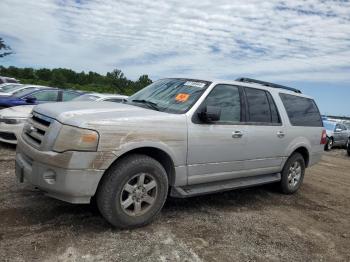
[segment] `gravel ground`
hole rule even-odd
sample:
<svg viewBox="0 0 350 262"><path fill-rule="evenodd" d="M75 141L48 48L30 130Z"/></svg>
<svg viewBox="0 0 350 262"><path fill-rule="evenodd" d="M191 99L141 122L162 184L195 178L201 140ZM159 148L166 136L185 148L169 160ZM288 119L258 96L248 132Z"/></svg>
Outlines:
<svg viewBox="0 0 350 262"><path fill-rule="evenodd" d="M14 168L14 148L0 143L0 260L9 261L156 261L278 261L350 261L350 160L345 151L339 149L325 154L321 163L307 170L303 186L297 194L289 196L279 194L270 186L260 187L186 199L169 199L157 220L151 225L135 230L117 230L110 227L92 206L86 205L74 205L51 199L32 189L28 185L18 184L15 179Z"/></svg>

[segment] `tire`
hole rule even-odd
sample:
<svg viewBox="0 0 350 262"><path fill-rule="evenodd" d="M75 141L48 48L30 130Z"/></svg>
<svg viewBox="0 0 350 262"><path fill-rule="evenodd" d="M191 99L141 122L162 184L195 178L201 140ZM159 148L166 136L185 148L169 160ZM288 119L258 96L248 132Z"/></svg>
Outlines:
<svg viewBox="0 0 350 262"><path fill-rule="evenodd" d="M162 208L166 200L168 191L168 180L166 171L160 163L149 156L134 154L124 158L110 168L103 177L97 191L97 205L103 217L112 225L119 228L133 228L143 226L153 221Z"/></svg>
<svg viewBox="0 0 350 262"><path fill-rule="evenodd" d="M300 187L303 181L304 176L305 172L305 161L303 157L300 153L293 153L289 158L285 164L285 165L281 173L280 190L285 194L292 194L296 192Z"/></svg>
<svg viewBox="0 0 350 262"><path fill-rule="evenodd" d="M333 143L333 138L331 138L327 137L327 142L324 149L326 150L324 151L330 151L333 147L334 141Z"/></svg>
<svg viewBox="0 0 350 262"><path fill-rule="evenodd" d="M349 157L350 155L350 143L348 143L347 149L347 153Z"/></svg>

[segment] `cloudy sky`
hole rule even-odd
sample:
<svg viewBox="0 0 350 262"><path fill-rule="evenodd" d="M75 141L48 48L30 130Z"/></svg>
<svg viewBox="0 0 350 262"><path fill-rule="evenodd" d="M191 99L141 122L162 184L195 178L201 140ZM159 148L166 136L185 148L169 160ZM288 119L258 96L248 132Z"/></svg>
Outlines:
<svg viewBox="0 0 350 262"><path fill-rule="evenodd" d="M209 0L194 1L173 0L161 1L129 0L123 1L101 0L37 0L33 1L13 0L0 0L0 35L14 50L16 54L1 60L2 65L28 66L37 68L44 67L62 67L102 73L118 68L122 70L128 78L135 79L142 74L148 74L153 80L163 77L179 76L208 79L234 79L240 76L247 76L294 86L315 97L319 104L323 113L350 115L350 2L343 0L310 0L306 1L290 0L283 1L239 0Z"/></svg>

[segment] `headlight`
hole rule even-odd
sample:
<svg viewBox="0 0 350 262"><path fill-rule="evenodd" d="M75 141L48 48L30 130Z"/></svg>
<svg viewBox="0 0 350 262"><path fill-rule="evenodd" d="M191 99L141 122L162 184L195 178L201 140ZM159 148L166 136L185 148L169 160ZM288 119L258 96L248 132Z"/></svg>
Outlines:
<svg viewBox="0 0 350 262"><path fill-rule="evenodd" d="M97 151L98 144L99 140L99 135L96 131L92 130L63 125L59 133L54 145L53 150L57 152L72 151Z"/></svg>
<svg viewBox="0 0 350 262"><path fill-rule="evenodd" d="M11 125L12 124L17 124L24 123L26 120L26 118L0 118L0 122L4 122L3 123Z"/></svg>

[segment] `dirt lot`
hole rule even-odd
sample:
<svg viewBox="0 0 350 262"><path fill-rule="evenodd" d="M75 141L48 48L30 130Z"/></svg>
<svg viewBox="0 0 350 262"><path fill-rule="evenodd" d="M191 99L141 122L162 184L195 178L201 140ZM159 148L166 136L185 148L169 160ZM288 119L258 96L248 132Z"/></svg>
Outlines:
<svg viewBox="0 0 350 262"><path fill-rule="evenodd" d="M346 155L345 150L335 150L325 155L322 162L308 170L303 186L297 194L290 196L281 195L268 186L187 199L169 199L159 218L152 224L141 229L122 231L111 228L95 210L88 205L72 205L49 198L25 185L18 184L15 179L14 168L14 148L0 144L0 260L9 261L130 261L273 261L281 260L306 261L350 261L350 159Z"/></svg>

